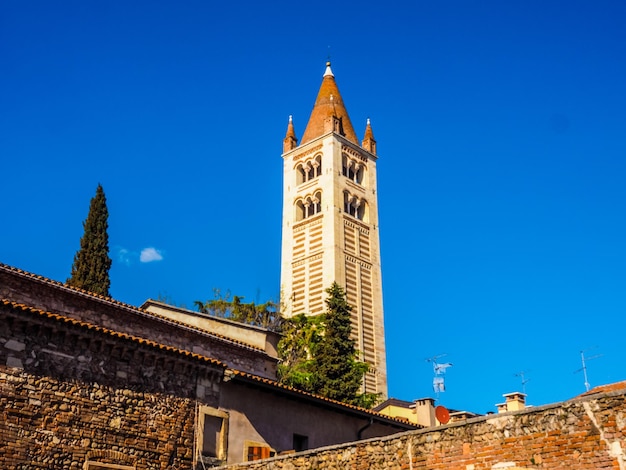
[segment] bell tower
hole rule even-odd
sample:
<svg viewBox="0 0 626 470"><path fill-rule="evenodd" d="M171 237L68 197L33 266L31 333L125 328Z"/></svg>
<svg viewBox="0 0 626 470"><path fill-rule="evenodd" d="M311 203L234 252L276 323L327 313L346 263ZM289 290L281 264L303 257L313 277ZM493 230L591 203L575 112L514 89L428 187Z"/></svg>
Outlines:
<svg viewBox="0 0 626 470"><path fill-rule="evenodd" d="M325 291L334 281L345 288L348 303L352 306L352 333L364 361L371 365L364 382L364 391L368 393L380 393L383 399L387 398L387 383L377 198L376 145L371 125L368 118L363 141L359 143L328 62L317 97L302 139L298 144L291 115L283 145L284 164L281 284L283 315L290 317L298 314L315 315L325 312Z"/></svg>

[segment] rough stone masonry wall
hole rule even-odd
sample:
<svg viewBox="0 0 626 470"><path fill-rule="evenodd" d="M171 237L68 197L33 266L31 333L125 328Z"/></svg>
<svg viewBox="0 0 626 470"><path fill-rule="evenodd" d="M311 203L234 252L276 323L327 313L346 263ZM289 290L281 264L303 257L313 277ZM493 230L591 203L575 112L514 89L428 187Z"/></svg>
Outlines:
<svg viewBox="0 0 626 470"><path fill-rule="evenodd" d="M83 469L84 462L91 461L144 469L184 468L191 468L194 431L194 401L188 399L77 382L60 381L47 377L39 377L13 369L0 369L0 469Z"/></svg>
<svg viewBox="0 0 626 470"><path fill-rule="evenodd" d="M328 447L294 455L279 457L261 462L253 462L226 467L230 469L268 469L272 470L329 469L439 470L528 469L583 469L594 470L605 469L626 470L626 392L622 391L597 396L585 397L560 404L528 409L518 412L482 417L429 430L413 431L381 439L375 439L339 446Z"/></svg>
<svg viewBox="0 0 626 470"><path fill-rule="evenodd" d="M47 311L57 313L118 331L144 338L148 338L159 343L172 346L223 361L233 368L264 377L275 379L276 359L270 357L263 351L208 336L194 329L183 326L158 318L154 315L113 301L77 291L50 280L13 269L0 263L0 297Z"/></svg>
<svg viewBox="0 0 626 470"><path fill-rule="evenodd" d="M175 352L66 321L61 321L33 310L0 303L0 469L83 469L86 461L105 463L138 469L192 468L196 402L217 406L222 367L199 358L190 358Z"/></svg>

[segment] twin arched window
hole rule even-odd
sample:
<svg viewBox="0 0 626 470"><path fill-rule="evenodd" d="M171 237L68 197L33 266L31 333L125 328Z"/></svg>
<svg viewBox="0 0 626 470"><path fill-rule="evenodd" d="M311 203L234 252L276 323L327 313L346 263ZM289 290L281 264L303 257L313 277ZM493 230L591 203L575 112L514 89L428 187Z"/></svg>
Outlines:
<svg viewBox="0 0 626 470"><path fill-rule="evenodd" d="M301 184L305 182L309 181L321 175L322 170L321 159L321 155L317 155L312 159L302 163L299 163L296 167L297 180L297 184Z"/></svg>
<svg viewBox="0 0 626 470"><path fill-rule="evenodd" d="M300 221L317 214L321 212L321 191L317 191L314 195L310 196L310 195L298 200L296 203L296 220Z"/></svg>
<svg viewBox="0 0 626 470"><path fill-rule="evenodd" d="M342 174L349 179L354 182L360 185L363 183L364 174L365 170L365 164L355 159L350 157L344 153L342 156Z"/></svg>
<svg viewBox="0 0 626 470"><path fill-rule="evenodd" d="M346 190L344 193L344 212L360 220L367 222L367 202L363 199L356 196L352 195Z"/></svg>

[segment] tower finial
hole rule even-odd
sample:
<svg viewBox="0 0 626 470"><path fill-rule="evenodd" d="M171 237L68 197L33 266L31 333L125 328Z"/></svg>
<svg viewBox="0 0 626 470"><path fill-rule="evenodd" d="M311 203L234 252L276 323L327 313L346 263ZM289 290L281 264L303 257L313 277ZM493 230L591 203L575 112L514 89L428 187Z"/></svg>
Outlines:
<svg viewBox="0 0 626 470"><path fill-rule="evenodd" d="M334 75L331 69L331 63L329 59L326 63L326 68L323 77L329 76L334 77Z"/></svg>
<svg viewBox="0 0 626 470"><path fill-rule="evenodd" d="M287 129L286 136L283 142L283 151L286 152L293 149L297 147L297 137L296 137L293 123L293 119L292 115L289 115L288 127Z"/></svg>
<svg viewBox="0 0 626 470"><path fill-rule="evenodd" d="M364 138L362 142L362 148L368 151L374 155L376 155L376 141L374 137L370 119L368 116L366 123L366 126Z"/></svg>

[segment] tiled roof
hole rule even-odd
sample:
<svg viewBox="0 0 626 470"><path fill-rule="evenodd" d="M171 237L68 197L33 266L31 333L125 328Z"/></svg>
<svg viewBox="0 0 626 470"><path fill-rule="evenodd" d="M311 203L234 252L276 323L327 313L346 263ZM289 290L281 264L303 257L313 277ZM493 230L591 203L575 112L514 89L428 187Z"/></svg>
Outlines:
<svg viewBox="0 0 626 470"><path fill-rule="evenodd" d="M595 387L588 391L579 396L586 396L603 393L607 393L626 389L626 381L622 381L614 383L603 385Z"/></svg>
<svg viewBox="0 0 626 470"><path fill-rule="evenodd" d="M327 71L324 75L318 94L305 131L301 140L301 145L313 140L325 134L324 129L324 123L328 117L334 116L341 119L345 138L357 145L360 145L357 138L333 75L330 71L330 62L327 65Z"/></svg>
<svg viewBox="0 0 626 470"><path fill-rule="evenodd" d="M408 428L418 427L404 419L388 417L377 412L316 395L293 388L272 380L233 369L228 369L224 362L195 353L159 343L151 340L119 332L83 321L75 319L56 313L49 312L5 299L0 299L0 305L16 310L47 318L52 320L108 335L112 337L130 341L164 351L177 354L216 366L224 368L226 376L237 377L247 381L286 392L298 396L323 403L327 405L344 409L344 411L367 415L382 421L393 422Z"/></svg>
<svg viewBox="0 0 626 470"><path fill-rule="evenodd" d="M267 354L264 350L234 339L176 320L151 312L136 307L99 294L94 293L78 288L38 275L7 265L0 263L0 270L8 271L19 275L60 289L78 294L106 304L112 305L118 308L131 311L136 314L151 317L163 322L176 325L181 328L195 331L201 334L210 336L219 341L231 344L266 355Z"/></svg>
<svg viewBox="0 0 626 470"><path fill-rule="evenodd" d="M225 375L266 386L281 391L291 394L300 395L327 405L344 409L344 411L360 414L363 414L381 421L394 422L409 429L415 429L423 427L403 418L395 417L391 417L372 410L345 403L300 390L280 383L276 381L240 371L232 369L228 369L225 373Z"/></svg>
<svg viewBox="0 0 626 470"><path fill-rule="evenodd" d="M161 344L151 340L119 332L83 321L71 318L60 314L49 312L5 299L0 299L0 305L8 306L14 310L18 310L54 320L66 324L76 326L101 333L116 338L124 339L161 350L178 354L214 365L226 368L226 366L223 362L195 353L174 347Z"/></svg>

